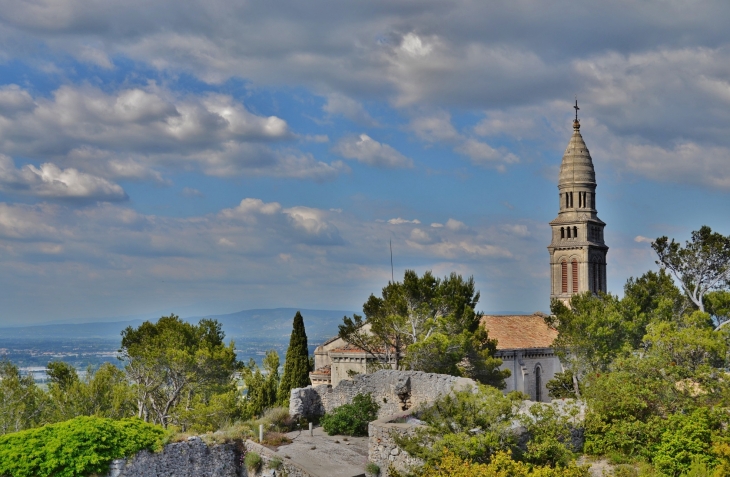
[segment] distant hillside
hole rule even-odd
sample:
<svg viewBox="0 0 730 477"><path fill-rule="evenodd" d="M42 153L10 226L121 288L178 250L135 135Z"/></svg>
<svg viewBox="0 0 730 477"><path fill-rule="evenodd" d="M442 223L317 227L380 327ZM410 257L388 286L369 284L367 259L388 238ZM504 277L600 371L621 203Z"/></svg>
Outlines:
<svg viewBox="0 0 730 477"><path fill-rule="evenodd" d="M217 319L223 326L227 339L262 340L276 341L289 339L293 318L298 308L279 308L277 309L265 309L245 310L230 314L183 317L186 321L197 322L203 317ZM121 331L128 326L139 326L143 319L125 321L72 324L53 324L0 328L0 341L11 340L35 341L82 340L119 340ZM309 342L316 343L337 334L337 326L345 315L351 315L352 311L298 309L303 315Z"/></svg>

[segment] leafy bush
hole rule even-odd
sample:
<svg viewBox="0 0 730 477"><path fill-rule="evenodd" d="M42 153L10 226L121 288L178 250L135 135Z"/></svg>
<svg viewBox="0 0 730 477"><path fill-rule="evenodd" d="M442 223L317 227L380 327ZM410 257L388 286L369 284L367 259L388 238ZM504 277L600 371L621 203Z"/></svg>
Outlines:
<svg viewBox="0 0 730 477"><path fill-rule="evenodd" d="M380 467L376 464L372 462L368 462L365 467L365 469L366 473L370 475L377 476L380 474Z"/></svg>
<svg viewBox="0 0 730 477"><path fill-rule="evenodd" d="M578 466L573 462L565 467L532 466L528 464L516 461L506 452L501 451L496 453L488 464L484 463L474 463L459 457L449 451L445 451L442 458L437 463L427 464L419 475L423 477L500 477L504 476L517 477L589 477L588 466Z"/></svg>
<svg viewBox="0 0 730 477"><path fill-rule="evenodd" d="M320 421L323 428L329 435L339 434L353 436L366 436L369 422L376 420L379 406L372 398L370 394L359 394L353 398L352 403L343 405L336 408L330 413L325 414Z"/></svg>
<svg viewBox="0 0 730 477"><path fill-rule="evenodd" d="M578 414L578 406L566 407L567 414L557 412L554 407L538 403L531 406L528 414L520 416L520 420L525 427L530 438L527 444L527 451L520 457L527 462L538 465L565 466L575 459L575 453L581 450L572 447L572 431L576 426L577 420L571 418L570 413L574 416Z"/></svg>
<svg viewBox="0 0 730 477"><path fill-rule="evenodd" d="M252 472L257 472L261 467L263 462L261 457L258 453L254 452L248 452L245 456L244 460L244 464L247 469Z"/></svg>
<svg viewBox="0 0 730 477"><path fill-rule="evenodd" d="M655 467L663 474L673 476L682 474L694 467L696 471L701 466L712 467L718 462L712 452L712 434L714 430L720 427L717 421L707 408L700 408L688 415L676 414L669 417L666 430L661 436L661 440L654 450L652 458Z"/></svg>
<svg viewBox="0 0 730 477"><path fill-rule="evenodd" d="M144 449L160 449L168 433L160 427L135 419L124 419L116 421L108 418L88 417L79 417L72 420L0 436L0 475L12 477L81 477L92 473L103 474L107 473L111 461L117 458L128 457Z"/></svg>
<svg viewBox="0 0 730 477"><path fill-rule="evenodd" d="M476 462L487 463L495 452L509 449L516 444L514 434L510 429L513 413L513 403L498 390L492 387L480 385L477 393L462 391L440 397L431 407L422 410L418 418L426 422L427 426L417 428L414 436L394 437L399 447L413 456L421 458L426 462L434 464L440 461L446 449L461 459Z"/></svg>
<svg viewBox="0 0 730 477"><path fill-rule="evenodd" d="M283 464L282 460L279 457L275 456L269 461L267 467L270 469L278 470Z"/></svg>
<svg viewBox="0 0 730 477"><path fill-rule="evenodd" d="M290 417L288 408L280 407L277 407L266 410L262 419L264 421L274 430L278 432L288 432L294 430L296 427L297 422Z"/></svg>

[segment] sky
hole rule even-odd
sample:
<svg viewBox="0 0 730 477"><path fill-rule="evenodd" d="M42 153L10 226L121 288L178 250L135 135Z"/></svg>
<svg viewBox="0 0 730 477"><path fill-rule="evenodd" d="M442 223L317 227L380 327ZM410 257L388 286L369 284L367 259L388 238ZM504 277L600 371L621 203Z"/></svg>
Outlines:
<svg viewBox="0 0 730 477"><path fill-rule="evenodd" d="M0 325L107 319L145 314L216 314L254 308L290 307L356 310L391 279L390 246L396 280L408 269L473 276L481 293L480 310L545 311L549 310L549 225L558 212L557 174L562 154L572 133L573 102L579 100L582 133L596 166L598 215L606 224L609 291L620 295L626 279L656 268L650 241L664 235L684 241L703 224L730 235L730 2L665 0L592 2L519 0L485 2L446 0L291 1L151 0L0 0Z"/></svg>

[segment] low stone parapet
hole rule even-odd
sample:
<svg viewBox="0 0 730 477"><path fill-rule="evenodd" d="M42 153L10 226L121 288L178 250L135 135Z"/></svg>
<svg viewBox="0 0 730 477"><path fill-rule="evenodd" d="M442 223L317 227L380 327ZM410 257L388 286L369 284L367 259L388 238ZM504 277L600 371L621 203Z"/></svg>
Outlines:
<svg viewBox="0 0 730 477"><path fill-rule="evenodd" d="M317 418L339 406L350 403L357 394L370 394L380 407L378 417L381 418L408 410L417 406L431 404L440 396L450 393L454 388L476 388L474 380L447 375L414 371L380 370L374 373L354 376L352 380L343 380L334 388L325 385L292 389L290 397L290 415L296 418L303 417L307 419Z"/></svg>
<svg viewBox="0 0 730 477"><path fill-rule="evenodd" d="M397 445L394 436L405 437L413 436L417 428L423 424L415 418L412 408L410 410L392 415L369 423L368 430L368 459L380 467L382 477L388 477L388 468L392 465L394 469L400 472L405 472L416 466L424 464L422 460L409 454Z"/></svg>

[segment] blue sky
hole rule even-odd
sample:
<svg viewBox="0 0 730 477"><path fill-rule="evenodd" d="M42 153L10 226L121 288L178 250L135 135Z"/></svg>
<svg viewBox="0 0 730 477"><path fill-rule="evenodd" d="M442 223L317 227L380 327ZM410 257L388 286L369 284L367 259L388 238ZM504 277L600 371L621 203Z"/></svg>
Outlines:
<svg viewBox="0 0 730 477"><path fill-rule="evenodd" d="M682 240L704 224L730 235L730 36L726 27L730 6L727 2L645 1L585 4L523 0L507 2L427 1L284 2L60 0L0 1L0 325L80 320L174 312L181 314L225 313L247 308L292 307L356 310L390 278L389 240L393 245L396 275L408 268L473 275L482 294L481 310L548 310L548 222L557 215L557 171L571 132L574 97L579 99L584 137L597 169L599 215L607 224L609 290L620 294L626 279L657 267L648 242L662 234Z"/></svg>

